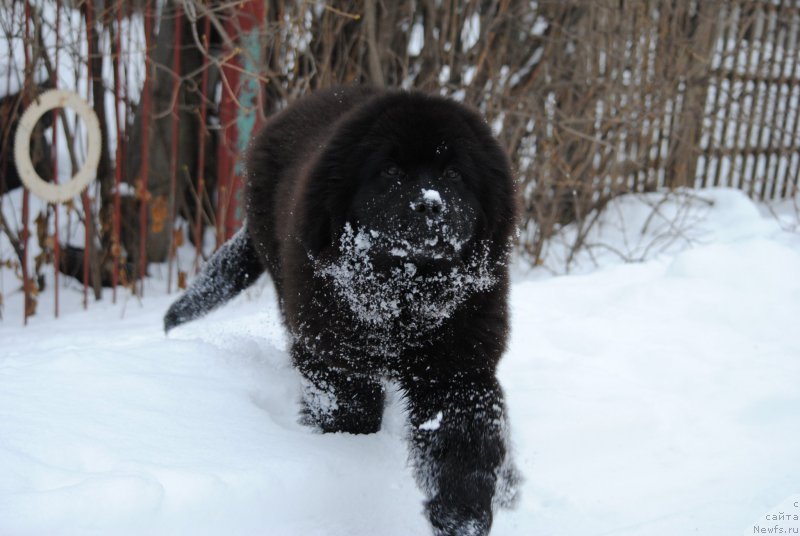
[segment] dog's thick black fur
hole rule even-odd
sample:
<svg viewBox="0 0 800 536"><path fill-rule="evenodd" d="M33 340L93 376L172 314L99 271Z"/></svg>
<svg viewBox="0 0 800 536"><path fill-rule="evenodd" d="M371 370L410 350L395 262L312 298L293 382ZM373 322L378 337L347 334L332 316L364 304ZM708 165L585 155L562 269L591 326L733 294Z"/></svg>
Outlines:
<svg viewBox="0 0 800 536"><path fill-rule="evenodd" d="M313 94L274 117L252 143L247 163L248 200L246 227L214 255L194 284L169 310L165 318L166 330L197 317L241 292L266 269L275 283L286 325L292 337L291 358L304 379L303 421L325 432L371 433L380 429L384 403L383 379L398 382L406 399L410 423L411 458L419 484L427 496L427 513L436 535L488 534L494 508L512 501L518 477L510 458L503 395L495 374L508 334L508 256L514 224L514 190L508 160L483 120L474 112L453 101L416 92L383 91L369 88L346 88Z"/></svg>

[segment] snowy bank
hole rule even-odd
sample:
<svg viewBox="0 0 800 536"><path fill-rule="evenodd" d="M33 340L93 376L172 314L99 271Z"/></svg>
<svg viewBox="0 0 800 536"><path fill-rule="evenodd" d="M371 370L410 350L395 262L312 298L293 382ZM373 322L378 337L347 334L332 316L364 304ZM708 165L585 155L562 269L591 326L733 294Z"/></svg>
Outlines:
<svg viewBox="0 0 800 536"><path fill-rule="evenodd" d="M499 374L507 395L517 458L526 479L518 509L496 515L493 535L750 535L773 507L800 491L800 329L800 235L786 232L737 191L692 191L692 202L665 202L663 222L648 220L640 205L654 199L624 197L608 211L589 242L602 245L573 262L573 275L553 276L519 270L512 291L513 338ZM420 494L407 467L402 406L394 394L381 432L372 436L316 435L297 424L299 381L285 353L286 342L268 281L216 313L163 336L160 319L172 297L160 296L153 281L142 303L99 304L52 319L44 297L29 327L21 328L21 298L8 281L0 337L0 535L66 534L427 535ZM682 210L689 211L684 237L647 247ZM548 261L557 267L558 244L554 243Z"/></svg>

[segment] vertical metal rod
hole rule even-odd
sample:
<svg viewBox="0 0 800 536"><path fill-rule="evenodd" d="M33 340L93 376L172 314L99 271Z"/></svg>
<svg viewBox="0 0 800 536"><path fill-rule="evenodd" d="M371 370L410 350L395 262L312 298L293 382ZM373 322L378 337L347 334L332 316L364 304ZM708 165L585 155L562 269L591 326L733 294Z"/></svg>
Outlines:
<svg viewBox="0 0 800 536"><path fill-rule="evenodd" d="M167 292L171 294L172 286L172 271L175 258L174 229L176 194L178 149L178 129L179 117L178 108L180 100L179 95L181 80L181 50L183 21L182 16L182 9L179 3L175 6L175 26L173 52L173 67L175 74L173 85L173 100L175 104L172 110L171 141L169 216L168 280L167 285Z"/></svg>
<svg viewBox="0 0 800 536"><path fill-rule="evenodd" d="M231 185L233 181L234 165L232 154L235 149L236 138L235 131L236 105L224 90L219 103L219 120L221 127L217 155L217 197L215 239L215 249L219 248L225 240L225 229L231 198ZM238 72L232 72L224 63L220 71L220 76L226 86L235 88L238 84Z"/></svg>
<svg viewBox="0 0 800 536"><path fill-rule="evenodd" d="M84 211L84 233L85 241L83 253L83 308L87 310L88 306L89 266L92 261L91 257L92 243L93 237L91 231L91 224L90 219L93 218L91 202L87 190L84 190L81 195L83 209ZM87 101L91 101L92 97L92 80L93 76L91 63L93 51L92 46L93 13L92 4L92 0L86 1L86 17L85 21L86 27L87 53Z"/></svg>
<svg viewBox="0 0 800 536"><path fill-rule="evenodd" d="M88 309L89 266L91 259L90 252L90 243L92 239L89 220L92 216L92 211L91 202L88 193L85 189L81 194L81 199L85 217L84 222L84 229L85 245L83 255L83 272L82 276L83 288L83 306L84 310Z"/></svg>
<svg viewBox="0 0 800 536"><path fill-rule="evenodd" d="M10 8L11 8L10 19L9 23L13 33L13 25L16 18L16 14L17 3L12 1ZM5 95L11 95L11 86L12 70L8 69L6 72L6 84ZM0 178L5 181L6 169L2 169L3 174ZM7 163L4 161L4 165Z"/></svg>
<svg viewBox="0 0 800 536"><path fill-rule="evenodd" d="M121 194L120 190L123 166L122 161L123 150L122 127L122 120L120 114L121 57L122 51L121 44L122 22L122 0L118 0L116 6L116 26L114 63L114 101L116 132L116 138L114 191L112 225L112 246L111 250L112 258L112 303L116 303L117 291L119 280L121 204Z"/></svg>
<svg viewBox="0 0 800 536"><path fill-rule="evenodd" d="M233 167L230 154L233 149L229 146L228 123L228 110L231 106L223 94L219 106L219 116L222 129L218 138L217 163L217 195L215 239L215 249L219 248L225 240L225 225L230 199L230 185L232 181ZM222 68L220 77L227 77L226 69Z"/></svg>
<svg viewBox="0 0 800 536"><path fill-rule="evenodd" d="M23 275L24 307L23 324L27 325L30 314L30 307L31 293L28 262L29 252L28 248L30 231L29 226L30 196L28 188L23 188L23 205L22 209L23 229L22 234L23 250L22 267ZM26 0L24 10L24 34L25 38L23 44L24 52L25 74L22 92L23 103L27 106L28 100L27 94L30 90L31 72L31 59L28 44L32 42L30 39L30 19L31 15L29 2Z"/></svg>
<svg viewBox="0 0 800 536"><path fill-rule="evenodd" d="M143 295L145 273L146 269L146 249L147 227L149 158L149 130L151 118L151 95L152 67L149 55L151 46L152 18L150 0L145 0L144 21L145 43L145 73L142 97L142 123L140 181L140 210L139 233L139 261L138 274L140 279L139 296Z"/></svg>
<svg viewBox="0 0 800 536"><path fill-rule="evenodd" d="M54 256L53 260L54 266L54 317L59 318L59 295L60 251L59 222L60 203L53 204L54 212L54 237L53 252ZM57 134L59 114L53 113L52 139L51 137L53 179L54 184L58 184L58 165ZM55 56L54 63L56 76L53 82L54 88L58 88L59 57L60 41L60 32L61 0L57 0L56 5L56 19L55 23L56 43L54 51Z"/></svg>
<svg viewBox="0 0 800 536"><path fill-rule="evenodd" d="M197 199L196 215L194 232L195 246L194 270L197 271L202 250L202 224L204 208L203 200L205 187L205 179L204 175L205 159L206 115L208 88L209 54L210 18L206 17L204 23L204 30L203 39L204 49L203 67L201 87L200 122L198 148L199 153L198 158Z"/></svg>

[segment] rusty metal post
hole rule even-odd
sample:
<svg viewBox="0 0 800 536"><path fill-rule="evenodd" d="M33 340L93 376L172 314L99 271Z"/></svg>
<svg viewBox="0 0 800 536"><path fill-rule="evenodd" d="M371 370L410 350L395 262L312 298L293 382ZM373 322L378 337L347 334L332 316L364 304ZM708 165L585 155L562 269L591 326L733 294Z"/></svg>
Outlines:
<svg viewBox="0 0 800 536"><path fill-rule="evenodd" d="M54 317L59 318L59 289L60 255L59 216L60 207L59 204L53 204L54 214L54 241L53 245L54 281ZM58 165L57 134L59 114L53 114L52 136L51 141L53 169L53 175L52 179L54 184L58 184ZM56 19L55 23L56 43L54 51L55 57L54 61L55 69L55 73L59 72L60 27L61 9L61 0L57 0L56 5ZM58 89L58 78L57 75L53 81L54 89Z"/></svg>
<svg viewBox="0 0 800 536"><path fill-rule="evenodd" d="M204 21L204 28L203 39L204 51L201 87L200 120L198 139L198 173L196 195L197 202L194 232L195 249L194 270L197 271L199 267L199 260L201 256L203 239L202 224L204 208L203 199L205 192L205 149L208 84L208 75L210 50L209 46L210 26L210 18L206 17Z"/></svg>
<svg viewBox="0 0 800 536"><path fill-rule="evenodd" d="M122 0L118 0L116 7L116 22L117 26L115 38L115 44L116 52L113 59L114 63L114 97L116 132L116 138L114 190L112 225L112 244L111 248L112 260L112 302L116 304L117 288L119 282L120 256L121 251L120 240L121 214L121 195L120 188L122 180L123 158L122 141L122 120L120 116L121 87L121 59L122 51L121 44L122 22L122 11L123 7Z"/></svg>
<svg viewBox="0 0 800 536"><path fill-rule="evenodd" d="M81 194L82 205L84 212L84 236L85 240L83 252L83 308L87 310L88 306L89 266L92 261L91 257L93 237L91 231L90 219L93 218L92 213L91 201L89 197L88 190L84 190ZM92 1L87 1L86 6L86 16L85 20L86 28L87 50L87 102L90 102L92 98L92 78L91 57L93 52L92 47L92 40L91 36L93 24L93 16Z"/></svg>
<svg viewBox="0 0 800 536"><path fill-rule="evenodd" d="M24 307L23 322L26 326L31 312L31 291L28 262L29 252L28 248L30 231L29 226L30 196L28 188L23 186L23 204L22 209L23 229L21 238L23 249L22 267L23 277ZM30 4L26 0L24 10L24 31L25 38L23 46L24 50L25 73L23 89L23 101L26 107L28 103L27 95L30 90L30 83L32 74L31 69L31 58L28 43L32 42L30 39Z"/></svg>
<svg viewBox="0 0 800 536"><path fill-rule="evenodd" d="M145 54L145 74L142 98L142 130L141 147L142 153L139 177L140 181L139 186L140 202L139 241L139 259L138 275L140 279L139 295L143 297L144 283L147 262L146 255L148 208L149 141L152 99L151 88L153 72L152 63L149 57L152 39L152 21L151 2L146 0L144 10Z"/></svg>
<svg viewBox="0 0 800 536"><path fill-rule="evenodd" d="M171 294L172 286L172 271L175 258L174 228L176 197L178 146L178 136L179 114L177 109L179 105L179 94L181 82L181 46L182 40L183 12L180 5L176 3L175 14L175 37L173 47L173 67L174 71L173 90L173 102L171 132L170 165L169 222L168 275L167 292Z"/></svg>
<svg viewBox="0 0 800 536"><path fill-rule="evenodd" d="M237 36L240 50L223 65L221 76L226 80L223 86L233 90L235 95L223 89L220 107L220 120L223 130L219 149L218 166L217 247L236 232L243 222L245 209L243 182L243 164L241 158L250 140L262 122L261 81L258 75L263 69L264 46L261 41L266 19L265 2L261 0L248 0L240 3L226 24L228 34Z"/></svg>

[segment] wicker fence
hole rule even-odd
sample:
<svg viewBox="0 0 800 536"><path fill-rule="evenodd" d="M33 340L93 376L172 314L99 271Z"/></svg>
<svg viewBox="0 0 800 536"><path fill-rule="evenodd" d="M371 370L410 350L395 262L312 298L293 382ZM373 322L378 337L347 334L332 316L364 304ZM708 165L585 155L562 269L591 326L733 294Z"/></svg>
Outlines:
<svg viewBox="0 0 800 536"><path fill-rule="evenodd" d="M741 0L689 2L626 0L554 4L548 43L553 47L542 61L542 72L532 89L542 100L522 145L533 154L522 165L526 222L531 227L525 246L534 259L541 253L542 241L561 224L581 219L617 194L686 186L730 186L762 199L795 195L800 167L800 133L798 129L798 107L800 103L800 2L783 0L763 1Z"/></svg>
<svg viewBox="0 0 800 536"><path fill-rule="evenodd" d="M689 186L729 185L762 200L795 195L800 167L800 0L460 0L298 2L286 0L206 1L104 0L0 0L0 235L12 247L0 248L0 265L19 272L31 315L49 265L80 279L98 300L106 287L126 287L141 294L139 283L154 263L162 264L167 288L179 287L205 256L203 235L211 230L217 246L236 229L242 214L238 158L253 130L270 115L311 90L336 84L364 83L425 89L453 96L479 108L508 149L520 182L522 217L521 250L535 264L548 237L566 223L591 226L589 215L619 194ZM33 215L28 192L14 203L19 181L14 174L10 148L18 115L44 88L55 86L76 91L92 103L100 119L104 143L96 184L77 202L58 207L47 205ZM68 114L56 114L43 123L33 147L42 175L68 177L84 153L67 140L81 131ZM176 248L191 240L196 251L192 263L176 262Z"/></svg>

